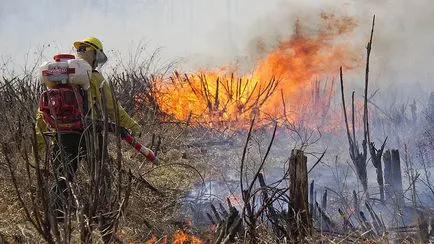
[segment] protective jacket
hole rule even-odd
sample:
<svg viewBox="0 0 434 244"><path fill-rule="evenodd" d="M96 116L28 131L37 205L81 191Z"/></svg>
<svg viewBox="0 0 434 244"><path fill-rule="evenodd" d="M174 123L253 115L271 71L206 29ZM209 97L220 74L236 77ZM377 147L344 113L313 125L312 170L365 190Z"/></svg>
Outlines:
<svg viewBox="0 0 434 244"><path fill-rule="evenodd" d="M119 103L115 104L113 100L110 86L107 82L103 82L104 78L99 72L94 70L92 73L90 80L90 86L87 92L87 97L88 111L87 116L93 119L97 120L102 119L103 110L102 109L102 96L106 97L105 98L106 109L110 119L113 121L115 120L115 106L117 106L119 121L121 126L131 130L134 133L140 133L140 127L136 121L129 116L125 110ZM36 130L37 144L39 152L42 153L45 151L45 141L43 137L43 133L49 131L50 129L44 120L42 112L38 109L36 117ZM102 88L103 94L101 94L100 87L104 87Z"/></svg>

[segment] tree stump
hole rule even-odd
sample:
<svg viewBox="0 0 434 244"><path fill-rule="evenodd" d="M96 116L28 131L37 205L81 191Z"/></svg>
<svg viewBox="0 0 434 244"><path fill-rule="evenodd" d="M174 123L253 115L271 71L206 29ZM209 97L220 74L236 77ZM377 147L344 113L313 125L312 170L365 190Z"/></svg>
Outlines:
<svg viewBox="0 0 434 244"><path fill-rule="evenodd" d="M390 150L388 150L384 153L383 157L384 167L384 184L385 198L387 201L391 201L392 197L393 197L392 188L391 167L391 155Z"/></svg>
<svg viewBox="0 0 434 244"><path fill-rule="evenodd" d="M288 231L294 239L300 241L311 234L312 226L312 221L309 214L308 191L307 162L307 157L305 156L303 151L294 149L296 150L292 150L289 167L290 183L290 195L292 202L289 207L288 212L289 216L288 223L289 230Z"/></svg>
<svg viewBox="0 0 434 244"><path fill-rule="evenodd" d="M393 185L392 183L395 198L398 205L401 209L404 205L404 196L403 192L402 179L401 168L399 151L396 149L391 151L391 159L392 163L391 168L391 173L392 179Z"/></svg>
<svg viewBox="0 0 434 244"><path fill-rule="evenodd" d="M385 186L386 200L390 203L394 203L401 209L404 205L404 198L402 184L402 180L400 160L399 151L395 149L387 150L384 154L383 158L384 164L384 174Z"/></svg>

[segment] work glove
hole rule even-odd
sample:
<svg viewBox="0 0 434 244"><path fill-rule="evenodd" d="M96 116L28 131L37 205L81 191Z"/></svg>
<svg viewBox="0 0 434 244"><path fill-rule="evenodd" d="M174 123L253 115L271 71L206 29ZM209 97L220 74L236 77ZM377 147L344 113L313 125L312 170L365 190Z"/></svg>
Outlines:
<svg viewBox="0 0 434 244"><path fill-rule="evenodd" d="M131 134L133 137L140 138L142 133L141 130L140 126L136 124L136 125L133 126L130 130L131 130Z"/></svg>
<svg viewBox="0 0 434 244"><path fill-rule="evenodd" d="M141 138L142 132L141 131L137 132L133 132L133 130L131 134L134 138Z"/></svg>

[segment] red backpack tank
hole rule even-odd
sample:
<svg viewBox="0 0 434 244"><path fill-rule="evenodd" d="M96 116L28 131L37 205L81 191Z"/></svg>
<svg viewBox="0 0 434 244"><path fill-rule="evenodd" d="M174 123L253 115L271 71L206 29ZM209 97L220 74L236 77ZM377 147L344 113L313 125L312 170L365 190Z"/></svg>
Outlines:
<svg viewBox="0 0 434 244"><path fill-rule="evenodd" d="M39 110L42 112L44 121L54 130L63 132L68 131L83 131L83 122L82 124L83 115L86 111L86 90L89 86L89 78L92 71L91 67L83 60L74 60L75 56L68 54L61 54L54 57L55 62L46 62L41 67L41 77L47 87L47 89L40 95Z"/></svg>

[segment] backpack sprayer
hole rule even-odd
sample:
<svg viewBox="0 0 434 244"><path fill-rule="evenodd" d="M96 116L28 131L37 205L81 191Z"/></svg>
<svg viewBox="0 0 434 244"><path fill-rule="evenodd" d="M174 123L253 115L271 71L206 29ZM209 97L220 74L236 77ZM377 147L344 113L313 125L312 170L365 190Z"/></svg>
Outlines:
<svg viewBox="0 0 434 244"><path fill-rule="evenodd" d="M86 92L89 87L92 70L91 66L84 59L76 59L74 55L68 54L60 54L53 57L54 61L47 62L43 63L40 69L41 79L48 89L41 94L39 108L43 115L44 121L52 128L59 132L78 131L83 131L82 116L82 110L86 108ZM134 137L130 134L126 128L118 126L121 138L139 152L144 155L146 159L156 165L159 163L153 151L136 141ZM110 132L115 132L116 124L112 123L108 123ZM80 93L73 89L77 87L81 88ZM97 121L101 125L101 121Z"/></svg>

